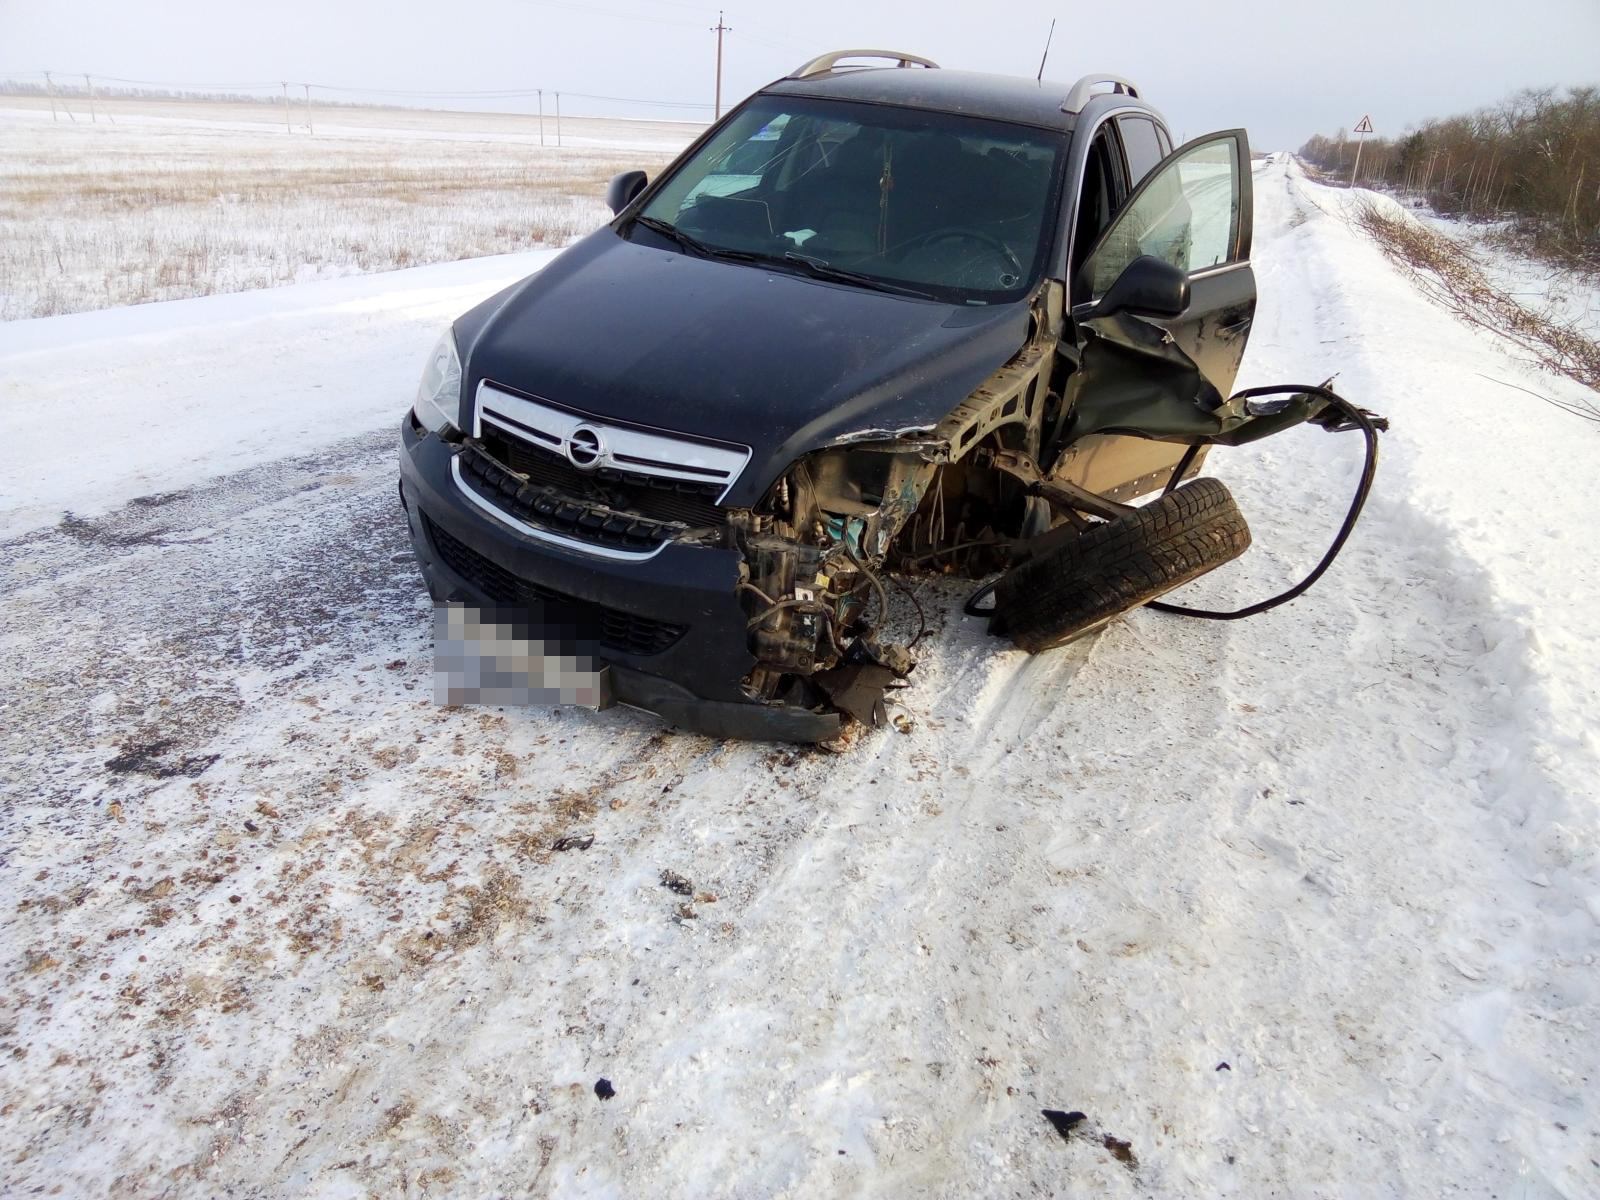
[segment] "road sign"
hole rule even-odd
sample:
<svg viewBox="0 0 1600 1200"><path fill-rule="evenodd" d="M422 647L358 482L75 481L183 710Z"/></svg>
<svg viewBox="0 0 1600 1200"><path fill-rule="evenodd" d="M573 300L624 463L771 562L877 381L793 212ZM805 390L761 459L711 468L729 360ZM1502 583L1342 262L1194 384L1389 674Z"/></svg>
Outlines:
<svg viewBox="0 0 1600 1200"><path fill-rule="evenodd" d="M1364 114L1359 123L1355 126L1353 133L1360 135L1372 134L1374 130L1369 115ZM1355 187L1358 174L1362 147L1364 143L1361 137L1357 138L1357 151L1351 177L1350 186Z"/></svg>

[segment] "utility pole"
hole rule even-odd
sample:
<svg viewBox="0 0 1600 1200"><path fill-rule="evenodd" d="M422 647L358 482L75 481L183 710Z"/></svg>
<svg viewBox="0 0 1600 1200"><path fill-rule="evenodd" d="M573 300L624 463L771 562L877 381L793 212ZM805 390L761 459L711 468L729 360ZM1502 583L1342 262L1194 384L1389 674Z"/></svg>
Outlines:
<svg viewBox="0 0 1600 1200"><path fill-rule="evenodd" d="M97 119L94 93L91 76L87 73L83 76L85 80L88 97L88 103L91 115L91 123L97 123Z"/></svg>
<svg viewBox="0 0 1600 1200"><path fill-rule="evenodd" d="M719 24L711 29L717 35L715 98L715 119L720 119L720 112L722 83L723 35L732 31L731 27L727 27L724 22L723 11L719 10Z"/></svg>
<svg viewBox="0 0 1600 1200"><path fill-rule="evenodd" d="M46 82L50 102L53 122L58 120L55 94L50 71L43 72ZM71 122L75 123L76 119L63 98L61 107L66 111Z"/></svg>
<svg viewBox="0 0 1600 1200"><path fill-rule="evenodd" d="M309 90L309 84L303 84L305 94L306 116L308 134L314 134L311 104Z"/></svg>
<svg viewBox="0 0 1600 1200"><path fill-rule="evenodd" d="M289 96L287 90L288 85L286 81L282 81L282 86L284 109L285 126L286 134L292 134L291 120L290 115L291 110Z"/></svg>
<svg viewBox="0 0 1600 1200"><path fill-rule="evenodd" d="M545 138L543 118L542 99L542 89L536 89L538 100L539 126L539 135L541 148L545 146Z"/></svg>
<svg viewBox="0 0 1600 1200"><path fill-rule="evenodd" d="M558 90L554 93L555 103L555 119L557 143L558 147L562 146L560 101L560 94Z"/></svg>

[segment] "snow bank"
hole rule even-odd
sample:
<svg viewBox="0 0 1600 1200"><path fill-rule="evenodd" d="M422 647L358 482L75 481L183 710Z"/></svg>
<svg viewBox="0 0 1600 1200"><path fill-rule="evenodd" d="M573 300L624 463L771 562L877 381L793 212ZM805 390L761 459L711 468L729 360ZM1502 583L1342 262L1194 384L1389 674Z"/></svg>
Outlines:
<svg viewBox="0 0 1600 1200"><path fill-rule="evenodd" d="M176 491L260 463L311 452L343 439L398 423L411 403L422 362L453 317L549 262L558 251L536 251L300 285L0 324L0 439L29 447L29 470L11 472L0 486L0 537L72 517L94 517L142 496Z"/></svg>

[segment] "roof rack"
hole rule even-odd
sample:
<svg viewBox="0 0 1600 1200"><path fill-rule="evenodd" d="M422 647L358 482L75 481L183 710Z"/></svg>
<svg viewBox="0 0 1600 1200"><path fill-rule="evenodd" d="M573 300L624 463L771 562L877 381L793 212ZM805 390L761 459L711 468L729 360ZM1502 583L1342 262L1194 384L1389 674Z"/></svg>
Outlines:
<svg viewBox="0 0 1600 1200"><path fill-rule="evenodd" d="M903 52L866 49L847 49L824 54L803 64L789 75L789 79L802 79L831 72L841 60L852 58L868 58L895 61L900 69L916 65L923 68L938 69L938 64L926 58Z"/></svg>
<svg viewBox="0 0 1600 1200"><path fill-rule="evenodd" d="M1137 87L1130 81L1121 77L1099 72L1091 72L1078 80L1073 86L1061 106L1061 111L1075 114L1082 111L1094 94L1093 89L1102 84L1113 84L1110 94L1124 94L1136 99L1140 96Z"/></svg>

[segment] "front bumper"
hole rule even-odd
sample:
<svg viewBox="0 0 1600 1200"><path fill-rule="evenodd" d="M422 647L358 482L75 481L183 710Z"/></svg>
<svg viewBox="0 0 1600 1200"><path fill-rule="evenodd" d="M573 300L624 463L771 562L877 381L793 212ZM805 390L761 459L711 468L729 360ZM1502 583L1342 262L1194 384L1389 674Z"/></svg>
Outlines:
<svg viewBox="0 0 1600 1200"><path fill-rule="evenodd" d="M675 725L715 737L806 742L829 740L840 733L841 717L791 706L750 702L739 685L756 663L747 649L746 616L736 596L740 559L737 551L671 544L649 560L625 562L610 560L539 541L493 518L467 500L450 474L453 449L434 435L419 433L408 416L401 424L400 490L419 567L433 599L483 606L496 600L444 560L436 532L503 571L582 605L681 627L684 631L667 648L644 654L604 645L600 654L610 678L609 694L616 701L656 713Z"/></svg>

